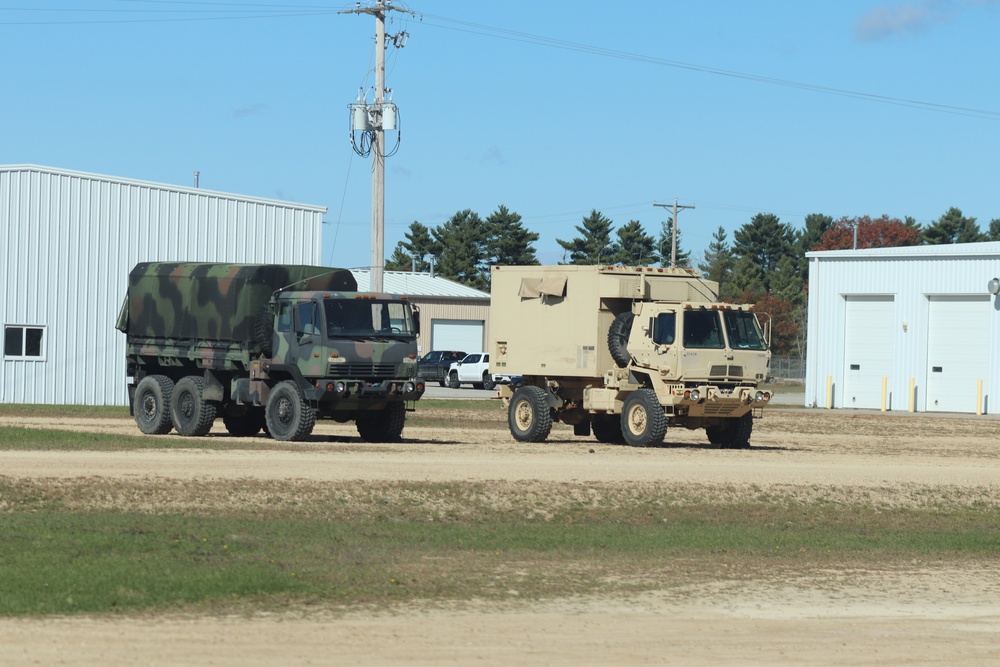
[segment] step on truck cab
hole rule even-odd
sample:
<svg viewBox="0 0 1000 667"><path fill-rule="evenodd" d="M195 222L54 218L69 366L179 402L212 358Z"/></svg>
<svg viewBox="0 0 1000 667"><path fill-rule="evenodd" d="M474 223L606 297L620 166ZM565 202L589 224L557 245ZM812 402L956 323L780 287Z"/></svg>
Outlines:
<svg viewBox="0 0 1000 667"><path fill-rule="evenodd" d="M309 436L318 418L354 423L365 441L387 442L400 440L407 413L424 392L424 383L417 378L416 345L420 319L405 296L357 292L357 283L349 270L315 266L193 263L139 263L129 274L127 295L116 327L126 334L126 355L130 409L140 430L151 435L175 431L184 436L205 436L219 416L232 436L252 436L263 430L278 440L301 440Z"/></svg>
<svg viewBox="0 0 1000 667"><path fill-rule="evenodd" d="M594 435L600 442L652 446L662 443L668 427L704 428L709 442L722 447L748 447L755 418L770 400L770 393L757 388L767 375L770 357L767 338L750 304L731 304L718 301L718 283L702 279L695 270L649 267L591 266L492 266L491 275L490 342L491 372L522 375L520 386L500 386L500 393L508 408L508 424L514 439L527 442L545 441L555 421L573 425L575 435Z"/></svg>

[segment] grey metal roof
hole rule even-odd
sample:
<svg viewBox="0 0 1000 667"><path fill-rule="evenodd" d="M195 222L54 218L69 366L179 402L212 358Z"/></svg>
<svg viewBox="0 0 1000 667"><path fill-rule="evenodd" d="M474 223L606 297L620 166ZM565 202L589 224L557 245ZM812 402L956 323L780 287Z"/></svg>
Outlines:
<svg viewBox="0 0 1000 667"><path fill-rule="evenodd" d="M963 256L987 256L1000 255L1000 242L984 242L980 243L949 244L893 247L883 248L855 249L806 252L806 257L824 259L865 259L888 258L917 257L928 258L948 256L954 257Z"/></svg>
<svg viewBox="0 0 1000 667"><path fill-rule="evenodd" d="M490 294L438 276L432 276L428 273L416 273L396 271L383 271L383 291L388 293L430 297L443 297L477 299L490 300ZM359 291L369 291L371 282L369 269L350 269L357 281Z"/></svg>
<svg viewBox="0 0 1000 667"><path fill-rule="evenodd" d="M158 190L213 197L219 199L260 203L315 212L324 213L328 211L327 207L251 196L224 192L201 188L126 178L115 176L30 164L0 164L0 172L30 172L79 178L89 181L136 186Z"/></svg>

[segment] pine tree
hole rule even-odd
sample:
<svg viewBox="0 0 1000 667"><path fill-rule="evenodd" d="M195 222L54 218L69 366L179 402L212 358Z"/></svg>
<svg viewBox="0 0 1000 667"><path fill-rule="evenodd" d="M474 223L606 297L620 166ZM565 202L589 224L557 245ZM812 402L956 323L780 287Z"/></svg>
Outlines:
<svg viewBox="0 0 1000 667"><path fill-rule="evenodd" d="M406 241L400 241L396 246L391 257L386 263L385 269L396 271L411 271L413 267L413 258L416 258L416 271L428 271L431 265L426 255L436 255L439 249L434 242L429 229L418 221L413 221L410 226L409 230L405 235Z"/></svg>
<svg viewBox="0 0 1000 667"><path fill-rule="evenodd" d="M965 218L959 208L951 207L945 214L928 226L923 235L927 244L934 245L941 244L970 243L982 241L984 237L976 223L976 218Z"/></svg>
<svg viewBox="0 0 1000 667"><path fill-rule="evenodd" d="M904 226L914 231L916 235L916 240L915 245L922 245L926 243L924 236L924 226L911 216L905 216L903 222Z"/></svg>
<svg viewBox="0 0 1000 667"><path fill-rule="evenodd" d="M487 224L473 211L466 209L456 213L445 223L432 231L435 242L440 249L438 257L438 272L442 276L477 289L487 290L489 286L486 247L488 232Z"/></svg>
<svg viewBox="0 0 1000 667"><path fill-rule="evenodd" d="M733 255L737 258L733 281L735 289L739 291L770 292L772 277L778 268L778 264L783 257L795 254L797 237L793 229L773 214L760 213L754 216L750 222L744 225L734 233Z"/></svg>
<svg viewBox="0 0 1000 667"><path fill-rule="evenodd" d="M673 242L672 233L672 221L662 221L658 247L659 251L658 256L658 261L661 266L666 267L670 266ZM690 252L683 249L682 244L682 230L678 228L677 236L676 259L676 266L683 268L691 268L691 257Z"/></svg>
<svg viewBox="0 0 1000 667"><path fill-rule="evenodd" d="M989 226L987 236L987 241L1000 241L1000 218L991 220Z"/></svg>
<svg viewBox="0 0 1000 667"><path fill-rule="evenodd" d="M730 250L725 229L721 225L713 235L713 239L704 253L704 260L697 267L707 279L719 283L719 292L721 297L734 296L730 289L735 261Z"/></svg>
<svg viewBox="0 0 1000 667"><path fill-rule="evenodd" d="M487 252L490 264L503 265L539 265L533 243L538 240L539 235L524 228L519 214L509 211L504 205L500 205L486 220L489 235L487 246Z"/></svg>
<svg viewBox="0 0 1000 667"><path fill-rule="evenodd" d="M617 230L618 243L616 243L617 253L607 262L628 266L648 266L656 261L655 239L644 231L640 222L636 220L631 220Z"/></svg>
<svg viewBox="0 0 1000 667"><path fill-rule="evenodd" d="M588 216L584 217L582 224L575 227L581 236L568 241L557 239L557 243L567 251L570 264L609 264L617 253L618 249L611 239L612 222L595 209Z"/></svg>

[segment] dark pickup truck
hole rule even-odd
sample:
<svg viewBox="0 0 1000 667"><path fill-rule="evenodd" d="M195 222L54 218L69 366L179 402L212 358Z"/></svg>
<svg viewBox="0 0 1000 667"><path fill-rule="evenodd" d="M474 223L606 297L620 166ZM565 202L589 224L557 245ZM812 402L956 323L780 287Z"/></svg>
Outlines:
<svg viewBox="0 0 1000 667"><path fill-rule="evenodd" d="M460 351L450 351L434 350L419 358L417 372L418 376L427 382L436 381L442 386L446 386L450 365L454 362L463 360L467 353Z"/></svg>

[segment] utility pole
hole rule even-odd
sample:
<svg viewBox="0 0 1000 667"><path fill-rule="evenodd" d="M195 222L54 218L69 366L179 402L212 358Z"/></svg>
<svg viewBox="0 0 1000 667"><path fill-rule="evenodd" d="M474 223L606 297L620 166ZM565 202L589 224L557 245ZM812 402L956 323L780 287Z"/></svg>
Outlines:
<svg viewBox="0 0 1000 667"><path fill-rule="evenodd" d="M676 198L673 203L672 241L671 248L671 261L670 268L676 268L677 239L677 215L679 209L694 209L695 205L678 205L678 201ZM668 208L669 204L658 203L654 201L653 203L654 207Z"/></svg>
<svg viewBox="0 0 1000 667"><path fill-rule="evenodd" d="M368 105L359 98L358 104L352 105L352 144L354 140L353 132L360 130L366 132L370 138L370 151L372 155L372 228L370 283L370 291L383 292L384 248L384 226L385 130L396 129L396 110L395 105L385 103L385 52L386 46L385 19L389 10L413 14L414 12L392 6L392 0L375 0L371 7L361 7L359 2L357 8L340 12L350 14L367 14L376 17L375 50L376 58L374 104ZM405 44L406 32L393 35L393 44L400 48ZM360 121L357 112L361 108L365 120ZM354 145L357 152L363 152Z"/></svg>

